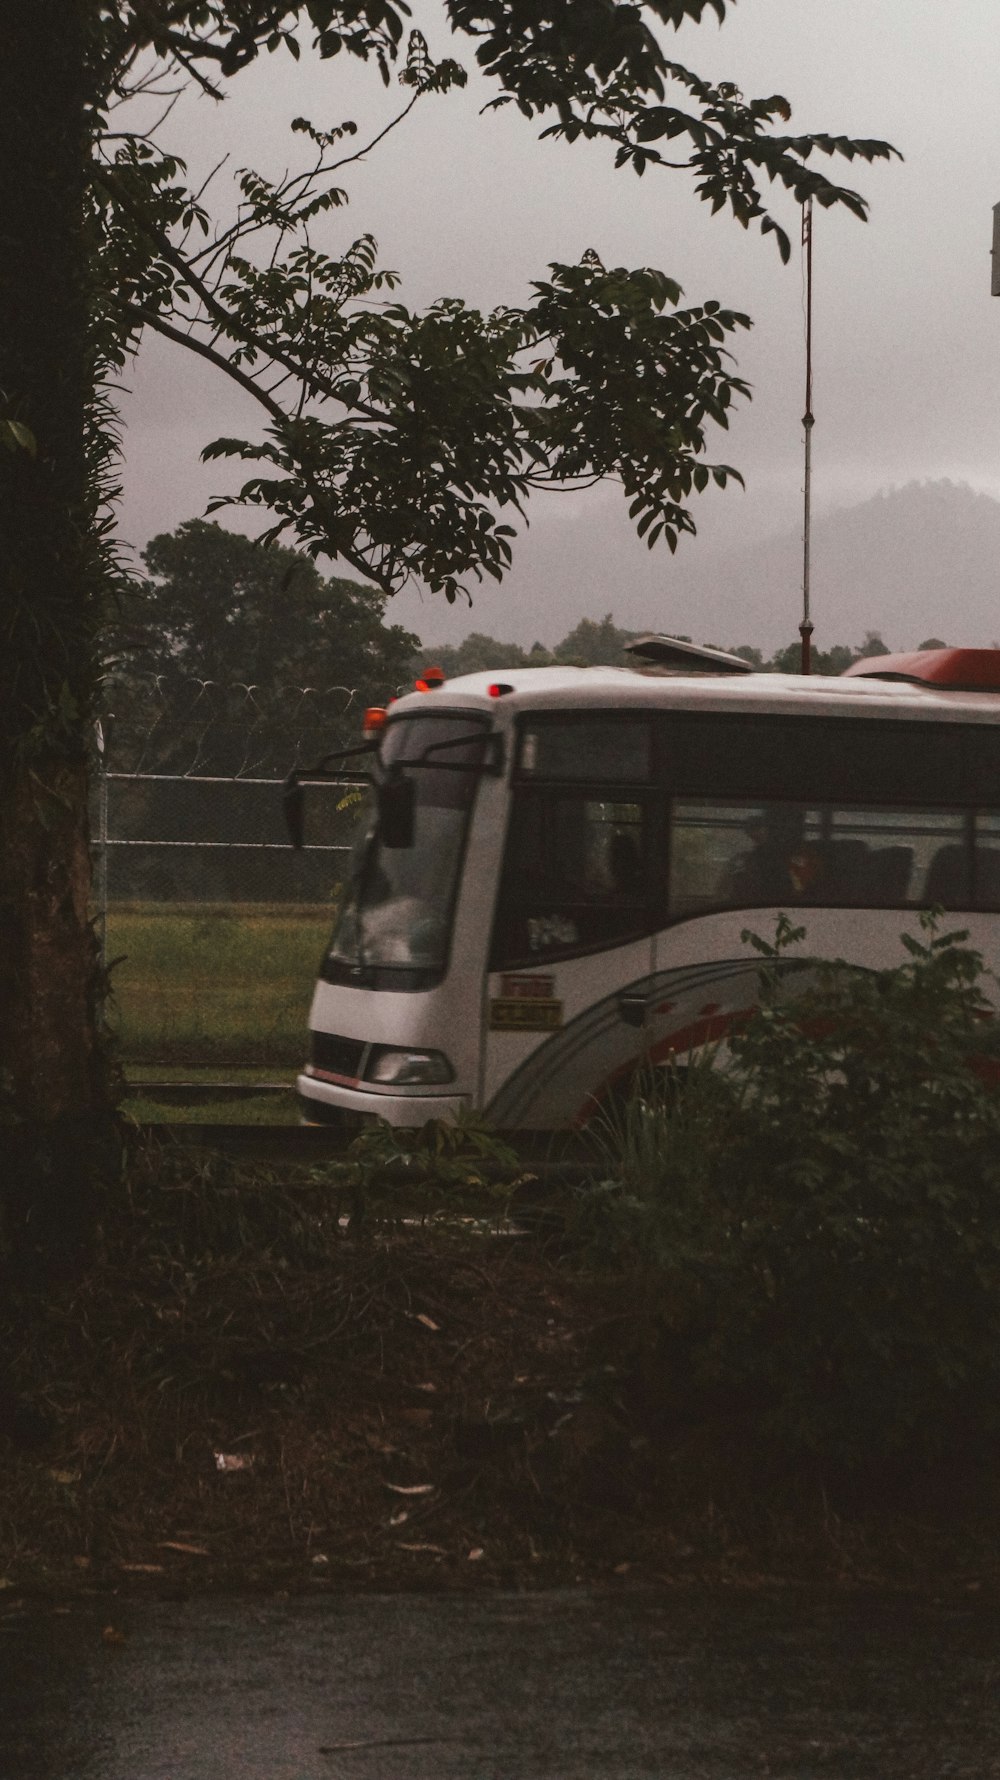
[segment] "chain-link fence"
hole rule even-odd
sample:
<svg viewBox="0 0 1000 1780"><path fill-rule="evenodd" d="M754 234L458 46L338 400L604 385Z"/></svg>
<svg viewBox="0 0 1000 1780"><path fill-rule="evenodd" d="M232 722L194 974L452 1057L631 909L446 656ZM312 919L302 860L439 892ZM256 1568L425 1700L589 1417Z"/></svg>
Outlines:
<svg viewBox="0 0 1000 1780"><path fill-rule="evenodd" d="M310 798L307 842L301 851L292 850L283 826L281 779L100 771L94 841L98 903L102 919L114 903L287 904L328 904L336 889L350 843L361 787L315 787Z"/></svg>
<svg viewBox="0 0 1000 1780"><path fill-rule="evenodd" d="M332 749L360 740L361 714L355 690L345 686L260 686L155 674L145 676L118 672L105 682L105 713L98 727L108 769L130 774L175 774L185 777L224 776L244 780L271 776L283 778L293 766L307 764Z"/></svg>

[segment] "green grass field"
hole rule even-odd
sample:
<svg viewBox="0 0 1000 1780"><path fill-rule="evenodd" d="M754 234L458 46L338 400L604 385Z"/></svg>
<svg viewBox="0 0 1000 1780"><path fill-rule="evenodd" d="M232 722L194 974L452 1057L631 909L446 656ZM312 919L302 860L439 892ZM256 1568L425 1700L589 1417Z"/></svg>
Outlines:
<svg viewBox="0 0 1000 1780"><path fill-rule="evenodd" d="M293 1092L280 1096L273 1095L236 1099L223 1096L217 1099L182 1102L150 1093L131 1081L124 1105L131 1118L141 1125L226 1125L297 1126L299 1122L298 1102Z"/></svg>
<svg viewBox="0 0 1000 1780"><path fill-rule="evenodd" d="M173 1065L127 1063L127 1111L140 1124L160 1124L293 1125L299 1122L298 1104L294 1091L295 1066L266 1068L255 1066L173 1064ZM245 1090L266 1081L269 1087L280 1086L284 1091L248 1095ZM197 1084L203 1092L193 1096L185 1091L188 1085Z"/></svg>
<svg viewBox="0 0 1000 1780"><path fill-rule="evenodd" d="M309 1004L318 963L332 924L332 911L311 905L146 905L112 905L107 916L107 958L113 964L111 1017L127 1076L155 1073L160 1081L180 1066L192 1072L189 1079L242 1079L240 1072L262 1072L260 1079L279 1080L304 1061Z"/></svg>

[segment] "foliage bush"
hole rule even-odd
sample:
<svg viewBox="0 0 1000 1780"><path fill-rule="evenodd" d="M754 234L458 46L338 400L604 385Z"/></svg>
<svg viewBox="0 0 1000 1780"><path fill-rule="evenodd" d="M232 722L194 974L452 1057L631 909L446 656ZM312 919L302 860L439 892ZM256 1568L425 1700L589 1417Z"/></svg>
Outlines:
<svg viewBox="0 0 1000 1780"><path fill-rule="evenodd" d="M607 1179L589 1197L588 1215L601 1231L689 1408L724 1394L757 1411L784 1451L813 1452L855 1471L889 1455L940 1455L955 1438L982 1440L1000 1433L1000 1092L989 1080L1000 1037L986 997L984 964L963 933L941 933L926 915L922 940L903 934L907 957L898 967L879 971L785 956L805 936L782 916L774 944L745 933L762 957L760 1004L729 1042L679 1076L649 1073L603 1139Z"/></svg>

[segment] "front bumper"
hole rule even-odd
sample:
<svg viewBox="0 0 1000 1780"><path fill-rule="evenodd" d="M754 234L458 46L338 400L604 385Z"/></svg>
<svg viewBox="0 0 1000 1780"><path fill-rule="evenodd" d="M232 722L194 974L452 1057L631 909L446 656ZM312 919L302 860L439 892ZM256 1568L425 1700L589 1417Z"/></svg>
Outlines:
<svg viewBox="0 0 1000 1780"><path fill-rule="evenodd" d="M415 1091L404 1094L374 1087L355 1087L327 1082L309 1074L299 1074L296 1083L302 1117L308 1122L312 1116L316 1123L330 1123L339 1112L352 1116L358 1115L381 1119L395 1127L416 1128L432 1120L456 1120L470 1105L469 1095Z"/></svg>

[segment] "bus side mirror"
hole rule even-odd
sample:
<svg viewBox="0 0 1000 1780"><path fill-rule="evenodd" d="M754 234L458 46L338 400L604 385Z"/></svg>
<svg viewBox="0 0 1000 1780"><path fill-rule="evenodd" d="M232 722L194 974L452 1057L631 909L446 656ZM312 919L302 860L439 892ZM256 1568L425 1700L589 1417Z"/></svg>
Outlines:
<svg viewBox="0 0 1000 1780"><path fill-rule="evenodd" d="M395 774L378 786L379 839L386 849L400 850L412 848L414 843L416 790L414 780Z"/></svg>
<svg viewBox="0 0 1000 1780"><path fill-rule="evenodd" d="M304 797L303 788L293 773L286 780L283 792L283 813L290 842L293 848L301 849L304 842Z"/></svg>

